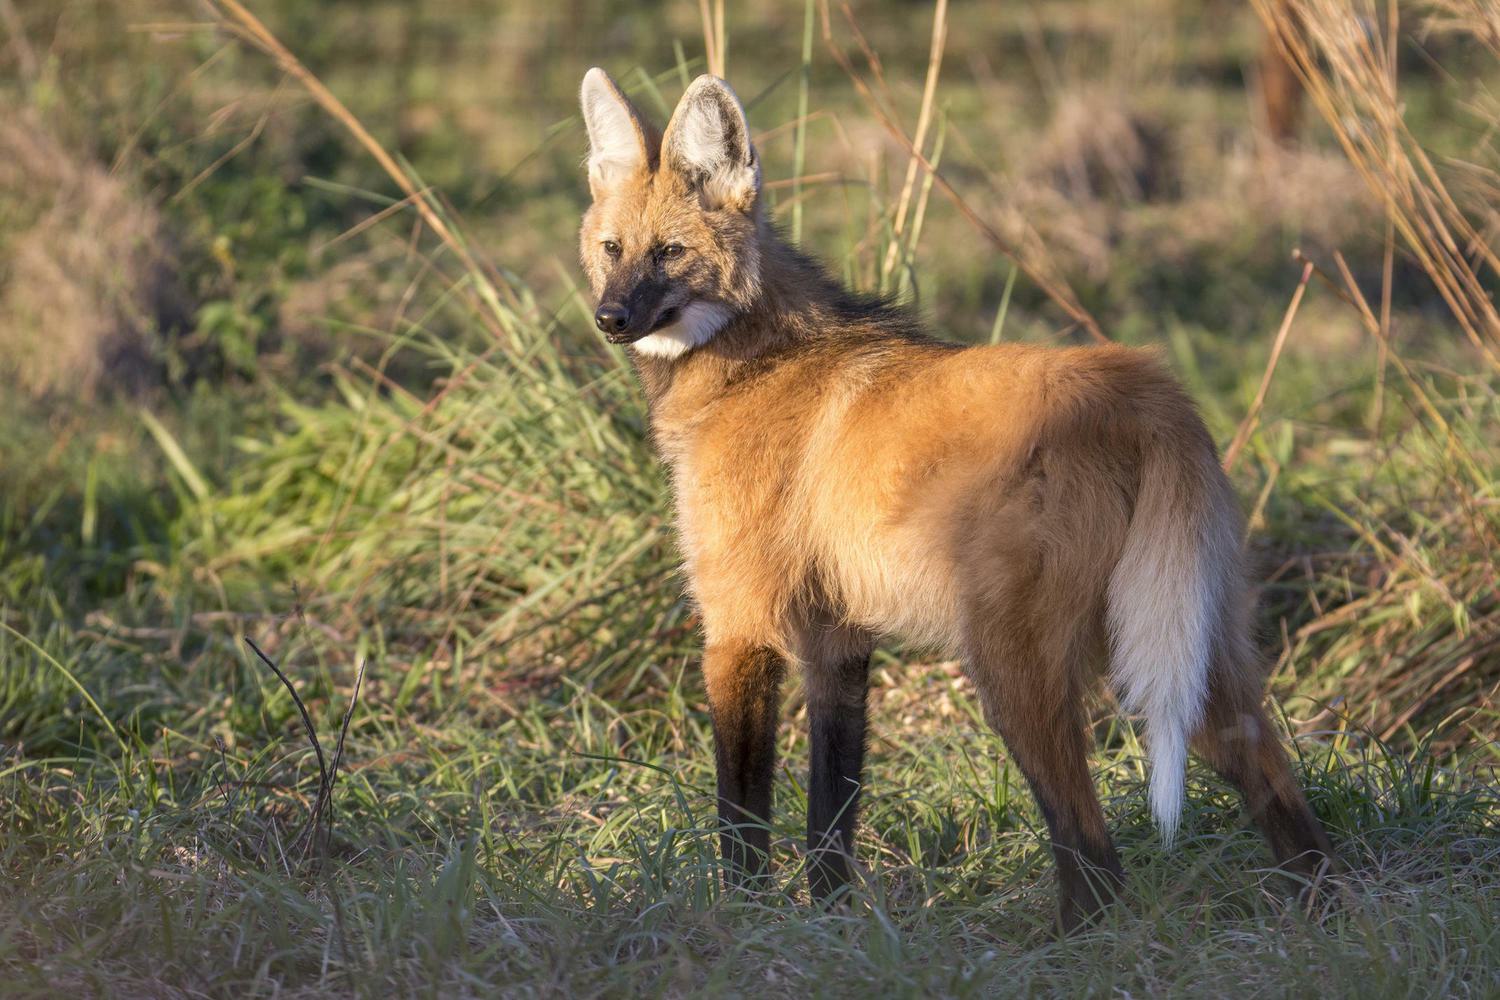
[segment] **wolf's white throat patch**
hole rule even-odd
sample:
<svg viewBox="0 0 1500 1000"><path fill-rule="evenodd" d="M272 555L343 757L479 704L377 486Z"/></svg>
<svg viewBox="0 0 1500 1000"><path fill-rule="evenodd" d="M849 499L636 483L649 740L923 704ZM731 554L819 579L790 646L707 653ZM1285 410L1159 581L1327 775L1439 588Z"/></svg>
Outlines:
<svg viewBox="0 0 1500 1000"><path fill-rule="evenodd" d="M669 360L674 359L711 339L733 316L732 310L722 304L705 302L693 302L683 308L679 320L634 342L631 347L640 354Z"/></svg>

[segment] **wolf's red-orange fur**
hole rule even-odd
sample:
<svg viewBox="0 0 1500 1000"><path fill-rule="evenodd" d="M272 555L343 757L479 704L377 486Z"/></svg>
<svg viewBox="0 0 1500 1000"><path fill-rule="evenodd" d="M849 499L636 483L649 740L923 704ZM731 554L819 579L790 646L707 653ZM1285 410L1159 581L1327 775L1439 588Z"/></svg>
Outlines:
<svg viewBox="0 0 1500 1000"><path fill-rule="evenodd" d="M1153 763L1152 804L1168 837L1176 827L1187 741L1240 788L1283 864L1312 875L1331 853L1261 709L1261 680L1248 636L1248 603L1240 565L1241 518L1211 440L1187 395L1150 354L1118 347L1060 350L1014 345L965 349L926 338L906 313L847 292L777 236L759 208L759 163L739 104L724 82L703 76L689 88L661 139L605 75L591 70L582 88L594 199L581 228L582 259L600 303L596 321L611 340L628 344L649 401L653 440L670 470L689 589L701 612L706 643L703 671L715 732L724 846L733 879L765 872L779 683L788 666L804 671L812 730L809 833L813 893L830 898L847 880L864 746L868 655L886 635L938 647L962 659L984 706L1042 806L1058 863L1063 927L1075 927L1112 895L1122 874L1088 770L1083 697L1097 672L1107 671L1126 705L1145 716Z"/></svg>

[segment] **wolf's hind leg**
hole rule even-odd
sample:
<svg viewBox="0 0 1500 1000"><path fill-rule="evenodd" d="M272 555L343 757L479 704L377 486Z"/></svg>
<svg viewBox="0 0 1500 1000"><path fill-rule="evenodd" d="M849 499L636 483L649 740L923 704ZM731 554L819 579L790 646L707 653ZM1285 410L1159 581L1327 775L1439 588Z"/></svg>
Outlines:
<svg viewBox="0 0 1500 1000"><path fill-rule="evenodd" d="M1292 773L1288 757L1262 707L1263 687L1247 655L1219 658L1210 677L1210 691L1203 721L1193 739L1193 748L1226 780L1239 790L1252 817L1264 835L1279 865L1290 873L1313 882L1333 864L1333 851L1324 829L1311 810Z"/></svg>
<svg viewBox="0 0 1500 1000"><path fill-rule="evenodd" d="M1125 874L1110 837L1089 769L1090 738L1086 732L1080 679L1061 655L1048 650L1054 644L1031 641L1015 623L1021 615L1012 615L1009 624L998 622L974 631L968 668L980 695L986 718L1001 736L1039 804L1048 826L1058 873L1060 926L1066 934L1091 921L1116 895Z"/></svg>

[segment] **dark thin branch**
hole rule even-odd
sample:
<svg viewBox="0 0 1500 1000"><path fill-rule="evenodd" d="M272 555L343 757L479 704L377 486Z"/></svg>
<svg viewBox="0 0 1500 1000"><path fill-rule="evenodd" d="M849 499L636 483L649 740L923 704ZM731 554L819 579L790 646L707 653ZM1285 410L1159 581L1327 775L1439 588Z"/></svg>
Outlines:
<svg viewBox="0 0 1500 1000"><path fill-rule="evenodd" d="M366 667L367 661L361 660L359 666L354 687L346 710L344 714L329 776L327 809L329 833L333 825L333 809L332 794L337 781L347 733L359 696Z"/></svg>
<svg viewBox="0 0 1500 1000"><path fill-rule="evenodd" d="M318 823L331 786L326 759L310 715L292 683L279 667L260 649L250 637L246 636L245 641L262 662L274 673L288 691L301 716L308 738L317 756L320 775L320 788L306 826L298 836L299 840L310 831L315 840Z"/></svg>

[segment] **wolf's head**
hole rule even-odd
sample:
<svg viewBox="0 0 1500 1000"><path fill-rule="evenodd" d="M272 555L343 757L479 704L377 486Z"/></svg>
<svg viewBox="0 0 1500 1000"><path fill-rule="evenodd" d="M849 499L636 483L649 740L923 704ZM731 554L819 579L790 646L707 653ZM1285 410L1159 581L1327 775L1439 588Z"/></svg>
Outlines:
<svg viewBox="0 0 1500 1000"><path fill-rule="evenodd" d="M597 298L596 324L610 342L631 344L637 353L672 359L712 338L728 321L751 306L760 288L759 221L760 166L741 105L727 83L705 74L690 84L660 137L604 71L595 67L583 78L581 102L590 145L587 167L593 203L584 216L580 236L582 262Z"/></svg>

